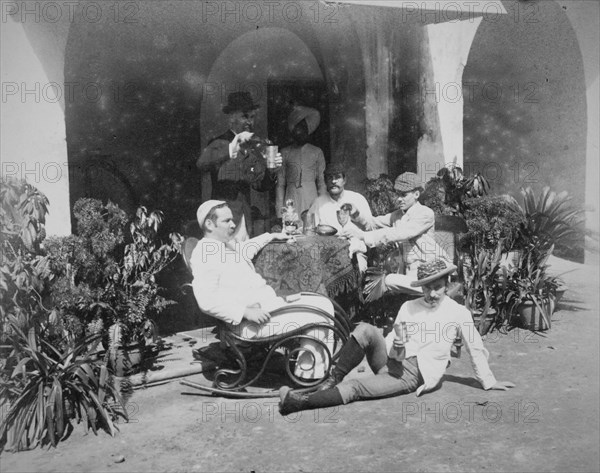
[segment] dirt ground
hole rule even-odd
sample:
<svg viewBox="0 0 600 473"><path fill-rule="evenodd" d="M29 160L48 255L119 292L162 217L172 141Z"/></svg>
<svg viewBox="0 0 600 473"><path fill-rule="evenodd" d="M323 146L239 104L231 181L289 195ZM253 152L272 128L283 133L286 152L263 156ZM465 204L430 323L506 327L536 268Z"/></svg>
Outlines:
<svg viewBox="0 0 600 473"><path fill-rule="evenodd" d="M507 392L487 392L477 387L466 352L449 367L441 390L417 398L411 395L302 413L284 418L278 414L276 399L230 400L199 395L199 391L180 385L177 381L135 392L127 406L132 422L120 425L120 433L114 438L102 433L96 436L77 427L71 438L55 449L1 454L0 459L1 472L55 471L60 472L249 471L524 471L599 471L599 279L599 266L584 266L557 260L552 268L558 271L576 268L565 276L569 289L553 318L551 331L543 336L520 330L487 337L491 368L499 380L512 380L517 387Z"/></svg>

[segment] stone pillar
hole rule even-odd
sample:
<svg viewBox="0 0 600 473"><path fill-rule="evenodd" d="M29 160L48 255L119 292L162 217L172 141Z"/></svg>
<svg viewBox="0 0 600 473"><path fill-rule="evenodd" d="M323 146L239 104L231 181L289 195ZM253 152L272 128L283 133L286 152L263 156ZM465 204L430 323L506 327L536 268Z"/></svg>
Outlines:
<svg viewBox="0 0 600 473"><path fill-rule="evenodd" d="M420 143L419 156L419 166L439 168L445 165L454 164L463 167L463 107L464 103L462 77L472 42L482 18L478 17L462 21L426 25L426 34L428 41L428 50L424 53L429 55L432 78L426 82L424 91L426 102L433 98L437 106L437 121L439 125L439 136L441 140L442 156L435 156L437 149L424 141L422 149Z"/></svg>
<svg viewBox="0 0 600 473"><path fill-rule="evenodd" d="M366 135L367 144L366 153L366 169L368 178L377 178L380 174L388 172L387 158L388 152L388 135L393 103L391 79L392 72L391 55L391 32L388 21L380 17L381 13L374 11L370 17L361 12L350 9L350 13L353 19L360 42L364 67Z"/></svg>
<svg viewBox="0 0 600 473"><path fill-rule="evenodd" d="M64 108L65 93L63 80L54 78L50 79L46 69L40 61L26 30L33 29L40 33L44 27L33 23L24 28L23 24L10 18L2 24L1 32L2 52L1 59L2 81L2 105L1 110L2 136L0 152L2 165L1 170L2 175L25 179L48 197L50 204L48 217L46 223L46 230L49 235L68 235L71 231L69 196L69 173L67 153ZM55 64L57 69L62 70L64 63L64 58L62 64Z"/></svg>

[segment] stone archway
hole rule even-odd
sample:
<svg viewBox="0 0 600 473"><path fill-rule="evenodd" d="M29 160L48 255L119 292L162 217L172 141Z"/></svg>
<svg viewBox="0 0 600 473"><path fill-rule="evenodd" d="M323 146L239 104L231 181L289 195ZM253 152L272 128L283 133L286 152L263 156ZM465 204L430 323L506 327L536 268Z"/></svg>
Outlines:
<svg viewBox="0 0 600 473"><path fill-rule="evenodd" d="M464 165L467 172L482 172L490 181L494 192L518 195L519 188L529 186L536 188L548 186L558 191L568 190L578 205L583 206L586 165L586 140L587 118L586 90L582 56L575 32L564 12L557 3L553 2L506 3L508 14L494 22L482 22L475 36L463 77L464 113Z"/></svg>
<svg viewBox="0 0 600 473"><path fill-rule="evenodd" d="M227 118L222 111L222 106L226 103L228 94L232 92L243 91L249 92L260 106L257 112L255 132L258 136L268 137L268 123L276 113L268 107L269 82L275 80L282 80L301 85L310 82L321 82L325 89L325 79L317 60L307 45L295 34L287 29L276 27L269 27L246 32L233 40L222 50L212 65L204 86L200 120L200 130L203 147L215 136L221 135L227 128ZM268 193L252 192L251 205L256 206L264 216L271 212L269 202L274 199ZM201 199L206 200L211 196L205 187ZM202 180L203 187L207 186L209 180L205 174ZM323 123L319 126L328 127L328 123ZM261 228L256 231L269 230Z"/></svg>

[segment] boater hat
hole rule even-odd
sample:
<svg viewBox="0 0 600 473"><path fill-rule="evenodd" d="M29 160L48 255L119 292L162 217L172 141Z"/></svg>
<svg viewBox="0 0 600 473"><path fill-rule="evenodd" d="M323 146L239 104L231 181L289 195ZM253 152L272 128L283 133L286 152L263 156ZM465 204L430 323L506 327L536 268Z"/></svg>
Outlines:
<svg viewBox="0 0 600 473"><path fill-rule="evenodd" d="M208 200L200 205L197 211L197 219L201 229L207 216L213 208L226 203L225 201L215 200Z"/></svg>
<svg viewBox="0 0 600 473"><path fill-rule="evenodd" d="M419 287L430 283L438 279L445 277L453 272L458 268L452 264L448 264L442 260L438 259L420 265L417 271L417 276L418 280L410 283L410 287Z"/></svg>

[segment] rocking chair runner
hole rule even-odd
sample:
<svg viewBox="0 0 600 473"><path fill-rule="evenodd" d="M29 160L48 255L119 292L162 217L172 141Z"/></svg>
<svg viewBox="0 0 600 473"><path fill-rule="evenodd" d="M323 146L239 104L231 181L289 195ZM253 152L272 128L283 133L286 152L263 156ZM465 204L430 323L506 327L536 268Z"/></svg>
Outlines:
<svg viewBox="0 0 600 473"><path fill-rule="evenodd" d="M246 388L254 385L265 372L268 364L277 351L283 354L286 374L295 385L305 388L312 388L324 381L333 361L337 358L339 349L347 340L351 331L351 324L346 313L337 302L318 293L304 292L300 296L310 296L329 299L334 309L333 314L314 306L303 304L291 304L272 311L270 315L274 316L296 312L317 314L330 322L311 323L281 334L249 339L233 332L229 326L217 320L218 335L225 348L226 356L238 367L225 366L219 367L215 373L212 388L185 380L181 381L182 384L221 395L229 395L235 397L266 397L277 396L277 392L252 394L243 392ZM324 374L322 378L308 380L297 375L292 368L299 355L308 352L300 343L308 340L320 347L326 358ZM247 351L241 347L250 347L250 353L257 353L253 348L260 348L265 353L257 372L249 379L249 363ZM187 238L182 245L182 254L187 267L191 271L190 260L192 252L199 240L195 238ZM326 332L333 340L333 348L331 351L325 342L308 333L318 329ZM310 351L314 366L315 360L314 355Z"/></svg>

